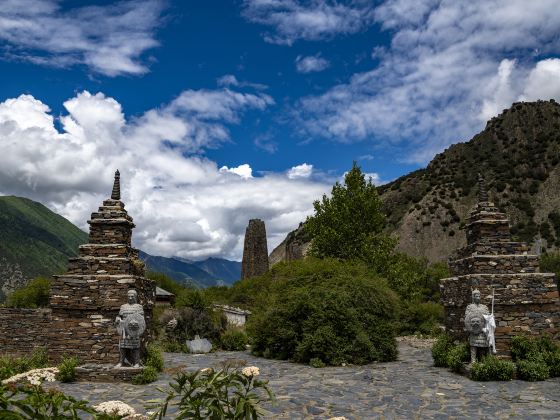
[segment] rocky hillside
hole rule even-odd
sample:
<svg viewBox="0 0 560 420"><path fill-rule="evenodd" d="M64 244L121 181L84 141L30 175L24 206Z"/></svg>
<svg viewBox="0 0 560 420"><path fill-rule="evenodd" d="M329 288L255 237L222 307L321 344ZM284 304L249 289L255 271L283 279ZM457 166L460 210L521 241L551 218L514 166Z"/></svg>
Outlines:
<svg viewBox="0 0 560 420"><path fill-rule="evenodd" d="M436 156L425 169L415 171L379 188L388 220L390 231L398 235L400 249L412 255L428 258L431 262L445 260L457 248L465 244L464 223L469 211L476 201L478 172L482 173L487 181L490 198L509 216L514 237L549 250L560 247L560 105L552 100L547 102L516 103L488 122L485 129L467 142L455 144ZM288 249L291 243L283 243L283 249Z"/></svg>
<svg viewBox="0 0 560 420"><path fill-rule="evenodd" d="M39 276L48 276L64 272L67 266L68 257L75 256L79 245L87 241L87 234L59 215L53 212L41 204L28 199L11 196L0 197L0 301L8 293L25 284L29 279Z"/></svg>

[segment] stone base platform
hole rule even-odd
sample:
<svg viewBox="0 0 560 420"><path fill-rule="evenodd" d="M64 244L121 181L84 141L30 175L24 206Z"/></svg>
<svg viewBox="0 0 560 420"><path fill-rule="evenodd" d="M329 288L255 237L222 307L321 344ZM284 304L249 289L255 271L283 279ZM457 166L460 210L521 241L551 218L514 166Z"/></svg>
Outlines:
<svg viewBox="0 0 560 420"><path fill-rule="evenodd" d="M118 368L111 364L87 364L79 366L75 369L77 382L106 382L110 383L115 382L132 382L133 377L141 373L145 369L142 367L122 367Z"/></svg>

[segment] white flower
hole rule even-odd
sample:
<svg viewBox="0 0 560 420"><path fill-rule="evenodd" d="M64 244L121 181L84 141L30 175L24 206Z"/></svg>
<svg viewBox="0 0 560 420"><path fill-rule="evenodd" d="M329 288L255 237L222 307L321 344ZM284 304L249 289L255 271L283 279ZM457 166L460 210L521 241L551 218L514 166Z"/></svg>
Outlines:
<svg viewBox="0 0 560 420"><path fill-rule="evenodd" d="M204 368L200 370L200 373L204 374L209 373L210 373L214 370L211 368Z"/></svg>
<svg viewBox="0 0 560 420"><path fill-rule="evenodd" d="M50 367L48 368L34 369L26 372L15 375L9 378L2 381L2 384L16 383L22 381L26 381L33 385L41 385L44 381L51 382L56 381L56 375L59 371L59 369L55 367Z"/></svg>
<svg viewBox="0 0 560 420"><path fill-rule="evenodd" d="M242 369L242 373L244 376L251 377L258 376L260 373L259 368L255 366L250 366Z"/></svg>
<svg viewBox="0 0 560 420"><path fill-rule="evenodd" d="M347 420L346 417L342 416L340 417L334 417L327 419L330 420Z"/></svg>
<svg viewBox="0 0 560 420"><path fill-rule="evenodd" d="M135 409L123 402L118 400L116 401L109 401L101 403L93 407L96 411L101 412L112 415L125 416L130 416L136 414Z"/></svg>

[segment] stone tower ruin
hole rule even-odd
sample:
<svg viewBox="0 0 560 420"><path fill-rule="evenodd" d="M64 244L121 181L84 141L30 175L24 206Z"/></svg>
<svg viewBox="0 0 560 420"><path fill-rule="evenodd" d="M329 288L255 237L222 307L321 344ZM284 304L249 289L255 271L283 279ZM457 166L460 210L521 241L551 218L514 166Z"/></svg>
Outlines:
<svg viewBox="0 0 560 420"><path fill-rule="evenodd" d="M259 219L251 219L246 229L244 244L244 249L242 262L241 279L259 276L267 272L269 268L268 254L266 233L265 222Z"/></svg>
<svg viewBox="0 0 560 420"><path fill-rule="evenodd" d="M447 332L457 339L466 339L464 328L464 315L466 306L471 302L471 291L476 288L480 290L483 303L491 307L493 290L495 295L494 310L497 327L495 333L497 355L508 356L511 337L521 334L550 334L555 339L560 339L560 302L555 273L539 273L539 256L530 254L528 245L523 242L515 242L511 240L509 221L506 215L489 201L484 179L479 174L479 195L478 202L471 212L466 226L467 246L458 250L448 265L454 277L440 280L441 300L445 310L445 324Z"/></svg>

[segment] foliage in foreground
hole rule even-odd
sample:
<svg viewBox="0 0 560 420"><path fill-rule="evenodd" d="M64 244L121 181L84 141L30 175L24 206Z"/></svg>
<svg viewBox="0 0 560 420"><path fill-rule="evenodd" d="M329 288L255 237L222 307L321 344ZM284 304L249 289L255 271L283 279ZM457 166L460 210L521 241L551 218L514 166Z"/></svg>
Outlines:
<svg viewBox="0 0 560 420"><path fill-rule="evenodd" d="M560 345L556 343L547 335L537 337L521 336L517 336L512 339L512 344L511 351L513 360L517 363L519 378L530 381L537 381L544 380L550 377L560 377Z"/></svg>
<svg viewBox="0 0 560 420"><path fill-rule="evenodd" d="M7 306L19 308L36 308L48 306L49 300L49 295L51 280L43 277L39 277L33 280L32 280L26 285L16 290L8 296L7 302Z"/></svg>
<svg viewBox="0 0 560 420"><path fill-rule="evenodd" d="M334 260L310 258L288 264L279 264L263 276L254 280L262 289L254 298L253 315L248 319L247 330L252 339L252 349L255 354L269 358L288 359L307 364L313 359L319 359L327 365L339 365L343 363L363 364L375 361L390 361L396 359L395 325L399 303L397 295L390 289L385 281L360 262L342 262Z"/></svg>
<svg viewBox="0 0 560 420"><path fill-rule="evenodd" d="M42 347L36 347L31 355L19 357L3 356L0 357L0 380L4 380L15 375L28 371L32 369L43 368L48 365L47 349Z"/></svg>
<svg viewBox="0 0 560 420"><path fill-rule="evenodd" d="M214 418L219 419L258 419L262 414L261 403L274 400L273 392L268 387L267 382L256 379L259 374L259 368L252 366L244 368L240 371L236 370L222 369L215 371L209 368L190 373L186 372L181 372L174 378L174 382L170 383L170 388L164 401L158 406L154 418L161 419L165 418L169 406L174 405L178 407L177 418L200 419Z"/></svg>
<svg viewBox="0 0 560 420"><path fill-rule="evenodd" d="M516 371L519 379L530 381L539 381L560 376L560 345L546 335L536 337L524 336L517 336L513 337L511 345L512 362L489 356L480 361L473 364L471 372L471 379L482 381L506 381L512 379ZM442 334L434 344L432 348L432 355L435 366L447 367L456 372L461 372L463 365L470 361L469 348L466 343L455 344L449 336Z"/></svg>
<svg viewBox="0 0 560 420"><path fill-rule="evenodd" d="M508 381L512 379L515 373L516 367L514 363L510 361L498 359L496 356L487 356L480 361L473 363L470 374L472 379L476 381Z"/></svg>
<svg viewBox="0 0 560 420"><path fill-rule="evenodd" d="M161 348L155 343L152 343L147 346L146 350L146 354L144 360L144 367L143 372L133 377L132 383L138 385L150 383L156 381L158 377L158 373L163 371L164 367L164 360Z"/></svg>
<svg viewBox="0 0 560 420"><path fill-rule="evenodd" d="M76 377L75 370L79 363L78 357L68 357L63 359L61 363L58 367L59 371L57 375L57 379L62 382L71 382L75 381Z"/></svg>

